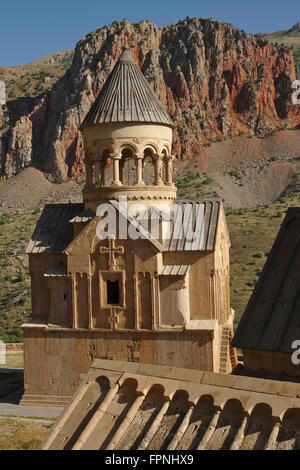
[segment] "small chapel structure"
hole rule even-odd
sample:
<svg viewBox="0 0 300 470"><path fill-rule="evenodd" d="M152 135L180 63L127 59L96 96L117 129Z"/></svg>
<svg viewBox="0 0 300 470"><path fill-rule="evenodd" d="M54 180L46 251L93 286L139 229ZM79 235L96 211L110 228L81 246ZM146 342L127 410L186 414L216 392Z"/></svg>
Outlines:
<svg viewBox="0 0 300 470"><path fill-rule="evenodd" d="M32 289L32 316L23 326L24 344L25 391L22 403L61 405L67 403L79 383L81 375L89 370L92 361L96 358L145 363L226 373L230 373L236 364L235 350L231 347L234 313L230 306L229 273L229 254L230 242L222 202L218 200L193 201L176 201L177 190L172 178L172 133L174 124L137 66L129 51L125 48L81 126L85 150L86 183L82 192L83 200L81 204L50 204L45 207L28 246L29 261ZM114 216L116 224L109 223ZM108 226L107 236L102 235ZM148 223L153 222L152 231Z"/></svg>

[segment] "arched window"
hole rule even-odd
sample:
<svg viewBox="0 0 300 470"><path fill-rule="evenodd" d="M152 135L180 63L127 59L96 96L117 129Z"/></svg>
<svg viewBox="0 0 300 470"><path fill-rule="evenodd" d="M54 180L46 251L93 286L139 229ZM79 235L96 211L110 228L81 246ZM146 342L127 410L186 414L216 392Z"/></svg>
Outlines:
<svg viewBox="0 0 300 470"><path fill-rule="evenodd" d="M123 185L134 185L135 181L135 164L134 157L132 149L126 147L122 150L121 154L122 156L120 162L120 181L121 181Z"/></svg>
<svg viewBox="0 0 300 470"><path fill-rule="evenodd" d="M168 163L167 152L165 149L162 151L163 157L162 175L163 182L164 181L166 184L167 180L168 169L167 167Z"/></svg>
<svg viewBox="0 0 300 470"><path fill-rule="evenodd" d="M151 148L147 147L144 151L143 168L143 178L146 184L151 186L154 182L154 170L153 155L153 151Z"/></svg>
<svg viewBox="0 0 300 470"><path fill-rule="evenodd" d="M101 183L101 186L104 187L107 185L108 181L107 166L107 162L109 158L110 149L104 149L102 153L100 165L100 174L99 178Z"/></svg>

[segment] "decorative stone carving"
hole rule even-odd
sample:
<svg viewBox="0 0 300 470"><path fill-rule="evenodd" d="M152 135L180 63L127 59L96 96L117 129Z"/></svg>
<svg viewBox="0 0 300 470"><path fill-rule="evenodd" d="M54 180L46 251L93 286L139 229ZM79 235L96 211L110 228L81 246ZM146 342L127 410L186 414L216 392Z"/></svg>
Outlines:
<svg viewBox="0 0 300 470"><path fill-rule="evenodd" d="M122 246L116 246L114 237L110 236L109 238L108 236L108 247L101 246L100 249L100 253L103 254L107 254L108 256L108 262L109 270L115 271L116 267L117 267L116 262L116 256L125 254L124 253L124 247Z"/></svg>
<svg viewBox="0 0 300 470"><path fill-rule="evenodd" d="M144 181L143 180L142 170L143 160L144 157L143 154L139 154L137 153L135 154L136 168L136 183L134 183L138 186L145 185Z"/></svg>
<svg viewBox="0 0 300 470"><path fill-rule="evenodd" d="M164 184L162 178L162 158L164 158L160 155L155 155L154 157L153 155L154 162L155 174L155 178L154 185L159 186L163 185Z"/></svg>
<svg viewBox="0 0 300 470"><path fill-rule="evenodd" d="M107 324L109 329L113 330L117 329L118 324L119 322L119 318L116 307L111 307L108 314L107 319Z"/></svg>

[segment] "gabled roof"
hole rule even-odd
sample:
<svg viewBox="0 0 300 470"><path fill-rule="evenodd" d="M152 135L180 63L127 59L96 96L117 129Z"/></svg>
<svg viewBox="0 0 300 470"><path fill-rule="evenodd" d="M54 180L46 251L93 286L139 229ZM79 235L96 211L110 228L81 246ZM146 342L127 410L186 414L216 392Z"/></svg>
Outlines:
<svg viewBox="0 0 300 470"><path fill-rule="evenodd" d="M117 62L82 124L81 129L90 126L102 123L129 122L137 122L162 124L174 127L174 123L156 96L142 73L137 66L128 49L124 49L124 51Z"/></svg>
<svg viewBox="0 0 300 470"><path fill-rule="evenodd" d="M45 207L37 224L26 251L29 255L31 253L54 252L63 252L72 240L73 234L73 227L70 220L80 214L84 208L83 204L70 203L66 204L47 204Z"/></svg>
<svg viewBox="0 0 300 470"><path fill-rule="evenodd" d="M178 451L232 449L230 450L299 449L300 443L298 438L300 409L299 384L179 368L168 365L149 364L96 359L78 387L70 402L56 422L42 445L42 450L149 450L174 450ZM280 420L275 429L273 423Z"/></svg>
<svg viewBox="0 0 300 470"><path fill-rule="evenodd" d="M183 232L179 234L176 229L172 229L170 239L165 240L164 244L154 238L135 218L130 217L123 206L116 201L112 200L110 202L120 213L124 217L141 233L142 238L148 240L156 250L160 252L167 251L210 251L215 249L220 217L221 201L216 200L197 202L185 202L177 201L174 206L179 209L175 211L174 222L175 227L186 227L189 223L195 237L191 240L188 233ZM46 205L38 222L27 249L27 253L58 252L63 252L67 253L71 246L71 242L76 243L79 238L83 235L84 230L79 233L75 239L73 239L73 222L82 222L86 223L90 222L95 218L95 214L89 210L86 211L83 204L70 204L50 204ZM164 221L164 214L162 218Z"/></svg>
<svg viewBox="0 0 300 470"><path fill-rule="evenodd" d="M290 208L287 213L265 265L261 275L240 322L232 343L236 347L288 353L292 352L291 345L294 340L300 339L300 208Z"/></svg>

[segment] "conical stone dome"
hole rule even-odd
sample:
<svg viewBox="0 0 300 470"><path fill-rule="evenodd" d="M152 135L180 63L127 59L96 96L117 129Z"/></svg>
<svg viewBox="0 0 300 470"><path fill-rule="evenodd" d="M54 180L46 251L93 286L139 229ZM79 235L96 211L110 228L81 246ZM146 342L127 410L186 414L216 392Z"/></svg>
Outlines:
<svg viewBox="0 0 300 470"><path fill-rule="evenodd" d="M174 123L152 90L144 76L137 66L127 47L124 50L87 115L82 124L81 129L86 127L103 123L122 123L126 122L162 124L174 128Z"/></svg>
<svg viewBox="0 0 300 470"><path fill-rule="evenodd" d="M124 50L83 122L81 129L84 143L86 178L86 184L83 190L83 197L86 209L96 210L100 203L106 201L117 200L125 195L129 204L139 201L144 201L149 207L156 201L164 201L169 205L176 197L176 188L172 179L172 136L174 124L136 64L128 49Z"/></svg>

